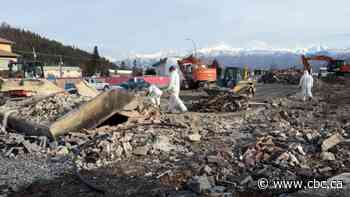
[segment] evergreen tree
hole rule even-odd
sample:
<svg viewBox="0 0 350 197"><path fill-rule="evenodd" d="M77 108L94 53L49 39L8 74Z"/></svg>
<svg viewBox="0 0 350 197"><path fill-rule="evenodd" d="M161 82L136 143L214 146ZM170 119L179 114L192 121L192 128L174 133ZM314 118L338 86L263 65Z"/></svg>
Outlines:
<svg viewBox="0 0 350 197"><path fill-rule="evenodd" d="M11 26L5 22L0 23L0 37L16 42L13 46L13 52L21 55L21 59L25 61L33 61L33 48L35 48L37 55L38 60L47 65L57 65L60 61L60 57L61 55L63 60L67 66L79 66L84 69L91 58L92 54L82 50L74 46L63 45L62 43L46 38L30 31L17 28ZM101 57L99 59L100 63L108 67L110 67L114 64L110 62L105 58Z"/></svg>
<svg viewBox="0 0 350 197"><path fill-rule="evenodd" d="M95 46L93 52L93 53L91 57L91 61L90 59L87 64L84 66L83 71L84 76L90 77L96 74L97 72L97 70L100 66L100 58L97 46Z"/></svg>

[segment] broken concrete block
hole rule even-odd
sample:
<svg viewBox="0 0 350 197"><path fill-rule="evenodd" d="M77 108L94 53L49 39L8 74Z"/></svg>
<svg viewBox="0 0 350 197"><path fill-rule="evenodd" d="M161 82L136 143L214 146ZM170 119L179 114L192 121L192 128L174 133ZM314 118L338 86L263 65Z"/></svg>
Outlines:
<svg viewBox="0 0 350 197"><path fill-rule="evenodd" d="M15 148L13 147L11 147L5 154L5 156L11 158L9 157L14 157L16 156L12 153Z"/></svg>
<svg viewBox="0 0 350 197"><path fill-rule="evenodd" d="M23 139L22 144L26 150L30 153L34 152L38 152L40 151L40 147L34 143L31 143L26 140L24 140Z"/></svg>
<svg viewBox="0 0 350 197"><path fill-rule="evenodd" d="M292 166L297 165L301 164L300 163L299 161L294 154L290 153L289 152L290 159L290 163Z"/></svg>
<svg viewBox="0 0 350 197"><path fill-rule="evenodd" d="M314 142L318 139L319 135L315 133L307 133L305 136L308 141L310 142Z"/></svg>
<svg viewBox="0 0 350 197"><path fill-rule="evenodd" d="M336 159L334 154L330 152L322 152L321 155L320 154L322 160L329 161L334 161Z"/></svg>
<svg viewBox="0 0 350 197"><path fill-rule="evenodd" d="M210 189L211 188L211 184L207 176L203 175L205 176L196 176L191 179L188 183L188 187L194 192L198 194L200 194L205 191Z"/></svg>
<svg viewBox="0 0 350 197"><path fill-rule="evenodd" d="M126 156L130 156L132 152L132 147L129 142L125 142L124 144L123 142L123 148L126 155Z"/></svg>
<svg viewBox="0 0 350 197"><path fill-rule="evenodd" d="M64 146L60 146L59 148L58 146L56 153L55 152L56 156L64 156L69 154L69 152L68 148Z"/></svg>
<svg viewBox="0 0 350 197"><path fill-rule="evenodd" d="M331 171L333 169L330 167L325 167L318 170L320 173Z"/></svg>
<svg viewBox="0 0 350 197"><path fill-rule="evenodd" d="M201 139L201 135L200 135L197 133L193 134L192 134L188 136L188 139L192 142L199 142Z"/></svg>
<svg viewBox="0 0 350 197"><path fill-rule="evenodd" d="M219 163L220 161L220 160L217 156L213 155L209 155L208 157L207 155L207 159L208 163Z"/></svg>
<svg viewBox="0 0 350 197"><path fill-rule="evenodd" d="M157 150L162 150L160 151L168 152L176 148L171 144L170 144L169 140L170 141L168 137L166 136L159 136L157 139L155 144L153 144L153 148Z"/></svg>
<svg viewBox="0 0 350 197"><path fill-rule="evenodd" d="M188 152L184 154L187 156L185 157L190 157L194 156L194 153L192 152Z"/></svg>
<svg viewBox="0 0 350 197"><path fill-rule="evenodd" d="M123 150L122 146L118 146L115 152L115 156L118 158L122 156Z"/></svg>
<svg viewBox="0 0 350 197"><path fill-rule="evenodd" d="M209 189L209 196L212 197L222 197L223 195L223 193L226 189L226 187L222 186L215 186Z"/></svg>
<svg viewBox="0 0 350 197"><path fill-rule="evenodd" d="M326 151L330 149L344 140L345 139L341 136L342 135L338 133L336 134L335 134L323 141L322 145L321 148L322 146L322 151Z"/></svg>
<svg viewBox="0 0 350 197"><path fill-rule="evenodd" d="M285 111L280 111L280 113L279 113L282 118L286 120L290 119L289 118L289 114Z"/></svg>
<svg viewBox="0 0 350 197"><path fill-rule="evenodd" d="M208 190L212 193L223 193L226 189L226 187L222 186L215 186L211 188Z"/></svg>
<svg viewBox="0 0 350 197"><path fill-rule="evenodd" d="M302 146L300 145L298 145L297 148L298 152L302 154L302 155L306 155L306 153L304 151Z"/></svg>
<svg viewBox="0 0 350 197"><path fill-rule="evenodd" d="M285 161L288 161L290 157L291 156L287 153L289 152L284 152L284 153L280 155L277 159L277 161L283 161L281 160Z"/></svg>
<svg viewBox="0 0 350 197"><path fill-rule="evenodd" d="M280 107L279 106L279 104L277 102L273 101L271 105L276 108Z"/></svg>
<svg viewBox="0 0 350 197"><path fill-rule="evenodd" d="M211 174L213 170L207 165L203 168L204 172L206 172L207 174Z"/></svg>
<svg viewBox="0 0 350 197"><path fill-rule="evenodd" d="M246 176L243 180L240 181L240 185L245 185L253 181L254 181L252 177L250 175Z"/></svg>
<svg viewBox="0 0 350 197"><path fill-rule="evenodd" d="M138 147L132 152L136 155L142 156L147 155L148 151L149 151L149 147L147 146L141 146L143 147Z"/></svg>

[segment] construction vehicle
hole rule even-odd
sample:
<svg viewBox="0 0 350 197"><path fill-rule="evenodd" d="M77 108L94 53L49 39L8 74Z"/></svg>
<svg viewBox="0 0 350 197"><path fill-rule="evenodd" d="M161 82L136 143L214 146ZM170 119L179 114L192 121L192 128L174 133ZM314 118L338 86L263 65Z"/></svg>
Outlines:
<svg viewBox="0 0 350 197"><path fill-rule="evenodd" d="M309 72L311 75L312 73L312 67L309 62L310 61L314 60L315 61L326 61L327 63L327 71L328 73L332 73L336 76L350 76L350 64L345 61L346 60L333 59L332 57L321 55L319 55L307 57L303 55L300 57L302 58L302 62L304 66L304 70L310 71Z"/></svg>
<svg viewBox="0 0 350 197"><path fill-rule="evenodd" d="M223 77L219 76L217 77L218 70L220 69L218 63L214 60L212 64L207 66L202 64L200 60L192 55L177 62L184 76L183 87L186 89L194 89L207 84L205 91L209 94L215 94L219 92L225 92L229 91L238 94L245 94L251 96L253 96L255 92L255 81L249 78L248 66L244 66L244 68L232 67L228 67L224 68L223 72ZM212 82L217 82L219 87L208 86ZM219 77L219 80L216 79Z"/></svg>
<svg viewBox="0 0 350 197"><path fill-rule="evenodd" d="M214 60L212 65L206 65L202 63L200 59L197 58L192 55L190 55L190 56L183 59L177 61L178 64L181 71L183 75L184 79L182 82L182 87L185 89L195 89L199 87L208 85L211 83L215 82L217 79L217 66Z"/></svg>
<svg viewBox="0 0 350 197"><path fill-rule="evenodd" d="M31 96L37 94L49 94L64 91L64 90L58 87L51 82L44 79L44 71L42 62L34 61L36 62L10 62L8 66L9 68L8 70L0 72L1 79L0 82L1 86L0 87L0 92L4 95L10 97L24 97Z"/></svg>
<svg viewBox="0 0 350 197"><path fill-rule="evenodd" d="M250 78L248 74L248 69L246 65L243 69L238 67L228 67L224 68L224 74L222 78L218 80L218 85L224 88L214 88L223 91L231 91L237 94L245 94L250 96L254 96L256 88L255 87L256 82L252 79Z"/></svg>
<svg viewBox="0 0 350 197"><path fill-rule="evenodd" d="M260 78L267 73L267 70L260 68L256 68L257 69L254 69L253 73L254 75L254 79L258 81L259 81Z"/></svg>

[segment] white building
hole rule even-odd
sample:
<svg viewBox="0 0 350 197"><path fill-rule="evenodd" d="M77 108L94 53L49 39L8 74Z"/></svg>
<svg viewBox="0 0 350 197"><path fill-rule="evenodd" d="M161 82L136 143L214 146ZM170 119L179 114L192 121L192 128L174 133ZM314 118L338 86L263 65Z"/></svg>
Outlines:
<svg viewBox="0 0 350 197"><path fill-rule="evenodd" d="M69 67L63 66L62 65L61 70L59 66L48 66L44 67L44 73L45 77L53 76L56 78L71 78L82 77L82 72L80 68L78 67ZM62 70L62 75L61 73Z"/></svg>

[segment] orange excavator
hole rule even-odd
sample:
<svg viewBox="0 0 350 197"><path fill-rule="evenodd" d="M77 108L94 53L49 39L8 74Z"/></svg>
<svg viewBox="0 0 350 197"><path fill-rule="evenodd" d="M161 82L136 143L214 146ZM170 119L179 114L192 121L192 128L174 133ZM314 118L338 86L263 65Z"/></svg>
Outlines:
<svg viewBox="0 0 350 197"><path fill-rule="evenodd" d="M332 57L321 55L319 55L307 57L303 55L302 56L302 62L304 66L304 70L308 70L310 74L311 73L312 67L309 62L311 60L320 61L324 61L328 62L327 67L327 71L330 72L335 73L337 77L338 76L350 75L350 64L348 64L345 60L333 59Z"/></svg>
<svg viewBox="0 0 350 197"><path fill-rule="evenodd" d="M201 86L204 86L216 81L217 79L217 69L218 65L215 61L210 65L206 65L202 63L200 59L197 58L192 55L190 55L190 56L177 61L178 64L180 69L183 74L184 80L182 84L183 84L183 88L188 89L195 89Z"/></svg>

